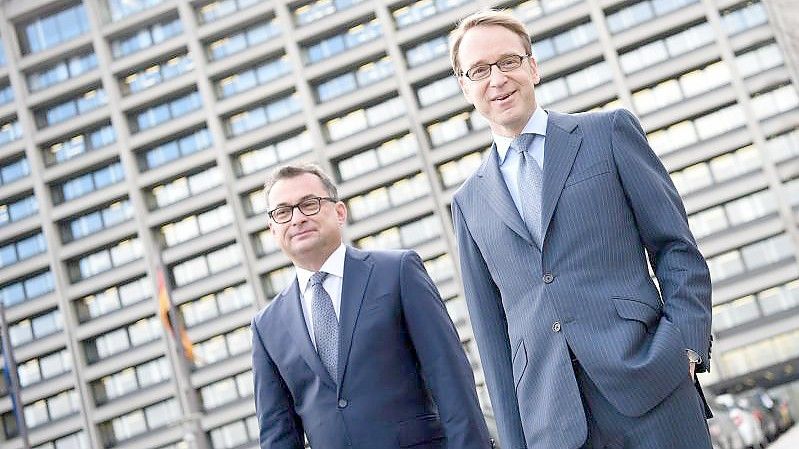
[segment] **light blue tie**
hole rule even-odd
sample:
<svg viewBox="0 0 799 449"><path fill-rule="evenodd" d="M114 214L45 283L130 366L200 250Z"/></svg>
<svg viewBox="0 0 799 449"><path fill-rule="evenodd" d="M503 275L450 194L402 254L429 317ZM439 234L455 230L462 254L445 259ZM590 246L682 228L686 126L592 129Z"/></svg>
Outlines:
<svg viewBox="0 0 799 449"><path fill-rule="evenodd" d="M542 243L541 228L541 210L543 178L543 174L536 160L530 152L536 134L521 134L511 143L511 147L519 153L520 159L518 182L519 199L522 212L522 217L531 235L540 248Z"/></svg>
<svg viewBox="0 0 799 449"><path fill-rule="evenodd" d="M335 383L337 379L338 337L339 324L335 312L331 298L323 286L323 282L328 273L322 272L316 272L310 277L309 282L312 292L312 308L314 337L318 354L323 364L329 373Z"/></svg>

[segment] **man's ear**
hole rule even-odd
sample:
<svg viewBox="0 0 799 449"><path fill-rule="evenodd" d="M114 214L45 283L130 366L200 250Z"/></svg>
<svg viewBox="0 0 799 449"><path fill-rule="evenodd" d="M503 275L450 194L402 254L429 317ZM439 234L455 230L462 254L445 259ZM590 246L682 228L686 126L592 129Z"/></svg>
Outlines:
<svg viewBox="0 0 799 449"><path fill-rule="evenodd" d="M337 220L340 226L342 226L346 223L348 212L346 206L343 201L338 201L335 205L335 209L337 217Z"/></svg>

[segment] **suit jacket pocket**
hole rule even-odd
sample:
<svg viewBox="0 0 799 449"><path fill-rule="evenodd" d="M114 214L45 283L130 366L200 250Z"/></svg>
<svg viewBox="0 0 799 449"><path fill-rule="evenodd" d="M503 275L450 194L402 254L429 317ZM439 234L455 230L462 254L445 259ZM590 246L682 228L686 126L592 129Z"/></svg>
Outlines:
<svg viewBox="0 0 799 449"><path fill-rule="evenodd" d="M444 433L442 425L438 416L430 414L417 417L411 420L403 421L399 423L399 432L398 434L400 447L409 447L438 439L444 438Z"/></svg>
<svg viewBox="0 0 799 449"><path fill-rule="evenodd" d="M526 349L523 340L521 340L514 354L512 362L512 368L515 388L518 389L518 385L526 368L528 360L527 359Z"/></svg>
<svg viewBox="0 0 799 449"><path fill-rule="evenodd" d="M655 324L659 321L660 315L659 310L646 303L629 298L613 297L612 299L617 312L621 318L638 321L644 324L648 331L653 331Z"/></svg>
<svg viewBox="0 0 799 449"><path fill-rule="evenodd" d="M607 160L603 160L575 173L570 174L565 183L564 188L610 172L611 168L610 164Z"/></svg>

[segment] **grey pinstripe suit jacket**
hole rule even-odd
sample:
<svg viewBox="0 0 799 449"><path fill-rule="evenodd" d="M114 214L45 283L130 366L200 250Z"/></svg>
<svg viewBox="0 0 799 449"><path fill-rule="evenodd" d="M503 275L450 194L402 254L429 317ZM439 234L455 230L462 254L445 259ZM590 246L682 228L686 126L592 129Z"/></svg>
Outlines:
<svg viewBox="0 0 799 449"><path fill-rule="evenodd" d="M637 417L652 409L688 377L686 347L701 354L704 370L709 359L711 288L707 266L689 230L683 204L665 169L652 151L636 118L626 110L607 112L567 115L549 111L546 140L542 209L542 249L533 241L512 201L499 170L496 149L492 148L482 165L453 196L452 209L466 299L504 449L566 449L580 447L586 436L585 418L568 351L569 346L603 394L623 414ZM656 287L647 270L647 253L660 286Z"/></svg>

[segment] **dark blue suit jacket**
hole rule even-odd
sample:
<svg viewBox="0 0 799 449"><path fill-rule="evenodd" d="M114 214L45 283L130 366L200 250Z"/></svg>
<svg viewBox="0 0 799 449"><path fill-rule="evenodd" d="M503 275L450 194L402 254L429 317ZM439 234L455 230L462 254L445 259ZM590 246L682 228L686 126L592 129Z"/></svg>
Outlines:
<svg viewBox="0 0 799 449"><path fill-rule="evenodd" d="M532 239L509 194L500 170L496 148L489 152L482 165L453 196L452 210L467 304L480 353L503 449L570 449L582 446L586 436L586 419L569 352L570 348L603 395L625 416L642 416L689 379L686 349L694 349L703 359L700 371L708 367L711 339L711 285L707 266L688 227L682 201L663 165L648 145L643 130L630 111L619 111L570 115L549 112L546 134L542 200L542 248ZM659 284L650 277L648 261Z"/></svg>
<svg viewBox="0 0 799 449"><path fill-rule="evenodd" d="M454 326L434 285L417 254L411 251L384 251L366 252L347 247L345 259L340 318L338 380L331 379L312 345L302 313L299 287L296 280L253 319L253 365L257 416L260 427L260 448L265 449L302 449L304 433L314 449L388 449L408 447L419 449L484 449L490 446L488 433L476 394L473 375Z"/></svg>

